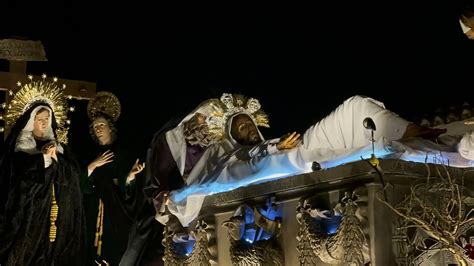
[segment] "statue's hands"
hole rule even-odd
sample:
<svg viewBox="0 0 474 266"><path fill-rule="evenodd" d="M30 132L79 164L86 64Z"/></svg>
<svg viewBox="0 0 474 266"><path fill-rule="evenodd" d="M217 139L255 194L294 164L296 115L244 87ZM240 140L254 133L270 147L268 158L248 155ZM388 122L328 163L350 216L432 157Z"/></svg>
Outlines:
<svg viewBox="0 0 474 266"><path fill-rule="evenodd" d="M154 206L157 213L164 214L166 210L166 205L168 205L169 201L169 191L162 191L158 194L157 194L153 200Z"/></svg>
<svg viewBox="0 0 474 266"><path fill-rule="evenodd" d="M88 165L88 170L91 174L97 167L100 167L113 161L114 153L109 150L107 150L107 151L101 154L93 161Z"/></svg>
<svg viewBox="0 0 474 266"><path fill-rule="evenodd" d="M53 143L50 144L44 148L43 153L50 156L52 158L56 161L58 161L57 154L57 146Z"/></svg>
<svg viewBox="0 0 474 266"><path fill-rule="evenodd" d="M132 167L132 168L129 173L127 177L127 183L129 183L133 180L134 180L136 175L143 171L143 170L145 167L145 163L139 163L139 159L137 159L135 163Z"/></svg>
<svg viewBox="0 0 474 266"><path fill-rule="evenodd" d="M277 144L277 149L280 150L291 149L295 147L301 142L300 135L300 134L296 132L292 132L294 133L284 135L284 136L280 138L280 140Z"/></svg>

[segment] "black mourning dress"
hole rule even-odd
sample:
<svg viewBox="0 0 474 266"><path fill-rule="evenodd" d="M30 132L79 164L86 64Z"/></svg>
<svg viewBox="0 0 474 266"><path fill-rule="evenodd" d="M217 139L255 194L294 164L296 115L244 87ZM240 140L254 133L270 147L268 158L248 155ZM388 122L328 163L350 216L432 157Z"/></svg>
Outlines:
<svg viewBox="0 0 474 266"><path fill-rule="evenodd" d="M1 159L0 182L0 265L84 265L86 245L85 236L85 223L80 184L80 168L67 146L63 145L63 153L57 153L58 161L53 160L52 164L46 168L43 156L39 149L45 144L41 141L36 141L36 150L34 147L28 152L19 151L15 152L15 144L20 133L27 123L33 109L39 104L33 106L18 119L7 138ZM50 227L50 215L53 186L56 200L59 208L56 224L57 228L56 240L51 243L49 239ZM53 114L52 121L52 127L56 129L56 125Z"/></svg>

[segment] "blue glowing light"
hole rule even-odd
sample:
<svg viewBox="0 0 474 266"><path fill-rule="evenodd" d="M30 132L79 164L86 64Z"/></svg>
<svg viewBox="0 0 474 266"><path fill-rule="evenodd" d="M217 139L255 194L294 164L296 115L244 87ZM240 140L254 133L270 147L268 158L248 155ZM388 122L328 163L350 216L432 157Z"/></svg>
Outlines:
<svg viewBox="0 0 474 266"><path fill-rule="evenodd" d="M188 257L192 253L195 242L195 240L187 240L189 241L178 242L180 243L174 242L173 243L173 244L175 251L178 256L186 256Z"/></svg>
<svg viewBox="0 0 474 266"><path fill-rule="evenodd" d="M327 234L331 235L336 233L338 228L338 225L329 225L327 228Z"/></svg>
<svg viewBox="0 0 474 266"><path fill-rule="evenodd" d="M205 181L201 181L200 183L192 184L180 190L173 191L170 196L172 201L176 203L183 202L188 196L197 194L204 195L210 195L230 191L235 189L253 184L258 184L273 181L297 174L307 172L310 167L308 169L304 169L292 164L291 159L281 155L274 155L261 158L257 160L252 160L252 162L240 162L232 163L222 169L218 177L209 178ZM272 167L268 167L271 163ZM232 183L228 181L232 179ZM246 167L250 165L253 167ZM242 167L239 166L240 163Z"/></svg>
<svg viewBox="0 0 474 266"><path fill-rule="evenodd" d="M272 207L267 205L265 208L258 208L258 211L264 216L270 220L274 221L276 218L281 217L282 217L282 210L273 208Z"/></svg>
<svg viewBox="0 0 474 266"><path fill-rule="evenodd" d="M253 239L255 239L256 234L256 230L251 228L245 230L245 235L244 237L247 241L247 239L252 240L249 242L253 243Z"/></svg>
<svg viewBox="0 0 474 266"><path fill-rule="evenodd" d="M342 220L342 216L338 215L333 215L328 218L327 220L326 218L318 219L318 222L320 226L321 233L327 235L331 235L336 233Z"/></svg>

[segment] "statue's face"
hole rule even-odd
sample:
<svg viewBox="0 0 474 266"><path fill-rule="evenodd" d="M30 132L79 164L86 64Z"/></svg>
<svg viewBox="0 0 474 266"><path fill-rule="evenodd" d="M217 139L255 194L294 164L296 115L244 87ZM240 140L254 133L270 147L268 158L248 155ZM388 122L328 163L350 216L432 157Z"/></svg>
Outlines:
<svg viewBox="0 0 474 266"><path fill-rule="evenodd" d="M39 137L44 137L49 126L50 122L49 123L50 116L49 111L46 109L41 109L41 110L37 112L34 119L33 134L34 136Z"/></svg>
<svg viewBox="0 0 474 266"><path fill-rule="evenodd" d="M93 124L94 133L98 140L100 145L106 145L111 144L112 140L112 130L107 120L106 119L102 117L97 117L99 118L94 119Z"/></svg>
<svg viewBox="0 0 474 266"><path fill-rule="evenodd" d="M231 134L234 139L240 144L245 145L254 145L260 143L262 140L259 135L258 130L255 124L249 116L245 114L239 114L233 118L231 129Z"/></svg>

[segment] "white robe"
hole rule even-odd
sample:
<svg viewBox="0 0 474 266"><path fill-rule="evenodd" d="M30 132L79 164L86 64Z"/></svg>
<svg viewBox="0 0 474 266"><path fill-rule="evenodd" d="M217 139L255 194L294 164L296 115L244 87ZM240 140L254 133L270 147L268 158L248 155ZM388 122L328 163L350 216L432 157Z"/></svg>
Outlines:
<svg viewBox="0 0 474 266"><path fill-rule="evenodd" d="M370 98L361 96L355 96L348 99L328 116L308 129L303 136L303 144L296 149L281 151L277 151L274 146L278 139L267 141L254 147L244 147L240 145L233 139L227 139L223 144L210 147L192 171L187 180L187 187L171 193L171 201L168 207L169 211L176 216L184 226L188 226L199 214L205 196L228 191L248 185L271 181L290 176L310 172L312 163L316 160L324 168L332 167L364 158L369 158L372 153L371 140L371 131L363 127L363 120L367 117L371 117L377 127L374 136L375 153L378 157L393 158L422 162L439 162L439 153L429 151L440 149L446 150L450 161L461 167L473 167L472 161L462 158L453 145L458 144L427 145L433 142L416 138L403 142L398 141L403 135L409 122L390 111L385 109L382 103ZM473 150L472 145L466 149Z"/></svg>

